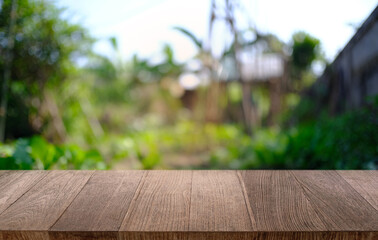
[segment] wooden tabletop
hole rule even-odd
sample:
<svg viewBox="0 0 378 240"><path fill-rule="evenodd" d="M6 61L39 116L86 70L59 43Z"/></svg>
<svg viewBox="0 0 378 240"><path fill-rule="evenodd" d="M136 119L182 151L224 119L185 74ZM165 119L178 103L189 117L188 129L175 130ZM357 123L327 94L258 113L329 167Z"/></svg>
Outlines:
<svg viewBox="0 0 378 240"><path fill-rule="evenodd" d="M320 239L378 239L378 171L230 171L0 171L0 240L11 239L33 240L42 239L103 239L146 240L175 239L179 240L210 239Z"/></svg>

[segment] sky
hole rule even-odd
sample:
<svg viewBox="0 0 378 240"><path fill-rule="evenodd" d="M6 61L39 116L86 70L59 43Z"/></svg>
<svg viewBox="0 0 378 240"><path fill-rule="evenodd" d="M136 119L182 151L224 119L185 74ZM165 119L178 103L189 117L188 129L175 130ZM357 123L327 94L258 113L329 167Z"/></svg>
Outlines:
<svg viewBox="0 0 378 240"><path fill-rule="evenodd" d="M100 54L111 56L113 52L108 40L111 36L117 38L120 52L124 58L128 58L135 54L147 58L153 58L159 55L165 43L172 44L176 59L180 61L186 61L195 55L196 49L192 42L180 33L172 29L175 25L186 28L202 39L207 37L210 8L210 0L140 0L136 1L126 0L55 0L58 6L68 8L63 16L75 23L79 23L88 28L93 37L99 39L93 49ZM283 0L240 0L246 14L259 31L273 33L285 42L289 42L293 33L303 30L321 40L323 50L328 60L332 60L351 38L355 32L354 26L358 26L365 20L378 4L378 0Z"/></svg>

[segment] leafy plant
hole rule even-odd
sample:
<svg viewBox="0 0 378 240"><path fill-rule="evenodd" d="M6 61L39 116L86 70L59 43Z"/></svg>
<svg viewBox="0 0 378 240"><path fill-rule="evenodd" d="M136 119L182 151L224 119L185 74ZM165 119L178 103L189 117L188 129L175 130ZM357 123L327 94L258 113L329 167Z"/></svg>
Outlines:
<svg viewBox="0 0 378 240"><path fill-rule="evenodd" d="M19 139L12 144L2 145L0 147L0 169L77 169L105 169L109 168L109 165L105 163L102 157L97 150L91 150L85 151L74 145L62 145L60 146L51 144L39 136L35 136L29 139L25 138Z"/></svg>
<svg viewBox="0 0 378 240"><path fill-rule="evenodd" d="M210 167L215 168L252 169L256 168L291 169L378 169L378 111L377 107L370 107L342 115L334 118L324 117L316 122L307 122L287 130L281 131L277 129L261 129L255 133L252 139L243 138L235 140L225 148L220 148L212 153L210 160Z"/></svg>

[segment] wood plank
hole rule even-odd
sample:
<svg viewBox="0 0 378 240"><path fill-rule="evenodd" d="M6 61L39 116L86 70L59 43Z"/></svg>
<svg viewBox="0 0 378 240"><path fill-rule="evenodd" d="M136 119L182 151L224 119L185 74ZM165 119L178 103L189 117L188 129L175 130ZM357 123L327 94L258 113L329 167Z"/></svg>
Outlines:
<svg viewBox="0 0 378 240"><path fill-rule="evenodd" d="M126 238L119 238L126 240L252 240L304 240L302 239L311 240L374 240L378 238L378 232L179 232L129 232ZM15 233L3 232L4 238L2 238L0 233L0 240L35 240L48 239L46 232L32 232L34 231L27 232L22 232ZM102 232L89 233L87 232L74 232L66 234L58 235L57 236L59 240L80 240L85 239L108 240L108 236Z"/></svg>
<svg viewBox="0 0 378 240"><path fill-rule="evenodd" d="M203 231L207 232L218 231L251 231L252 227L242 189L236 171L195 171L193 174L193 182L191 198L190 219L190 231Z"/></svg>
<svg viewBox="0 0 378 240"><path fill-rule="evenodd" d="M120 233L121 239L129 239L128 235L128 231L145 231L149 232L156 231L187 231L189 224L190 193L191 187L192 171L148 171L143 179L132 202L124 220L120 228Z"/></svg>
<svg viewBox="0 0 378 240"><path fill-rule="evenodd" d="M25 231L38 231L42 232L47 231L54 224L84 186L93 172L91 171L49 171L46 177L41 180L0 215L0 227L1 231L7 231L15 233Z"/></svg>
<svg viewBox="0 0 378 240"><path fill-rule="evenodd" d="M47 232L45 231L0 231L0 240L49 240L49 237Z"/></svg>
<svg viewBox="0 0 378 240"><path fill-rule="evenodd" d="M312 239L316 240L347 239L378 239L378 212L376 208L377 200L377 171L264 171L64 171L0 171L0 204L9 204L0 214L0 240L46 240L122 239L127 240L215 240Z"/></svg>
<svg viewBox="0 0 378 240"><path fill-rule="evenodd" d="M117 232L97 231L86 231L78 232L74 231L60 232L55 231L53 232L49 232L49 240L116 240L120 238L118 238L118 234Z"/></svg>
<svg viewBox="0 0 378 240"><path fill-rule="evenodd" d="M271 231L273 232L132 232L128 233L127 238L120 238L124 240L374 240L378 238L378 232L335 232L330 231L320 232L316 231L314 232L277 232ZM62 240L68 240L67 238Z"/></svg>
<svg viewBox="0 0 378 240"><path fill-rule="evenodd" d="M349 184L377 210L378 210L378 171L376 170L369 171L363 170L351 170L347 171L345 170L343 171L337 171Z"/></svg>
<svg viewBox="0 0 378 240"><path fill-rule="evenodd" d="M144 172L142 171L97 171L91 178L69 207L51 229L50 235L51 239L81 239L86 239L91 236L100 239L99 232L107 232L102 234L100 238L117 239L117 232L124 218ZM77 233L73 236L71 232L81 232L87 232L84 234ZM87 231L92 231L93 235Z"/></svg>
<svg viewBox="0 0 378 240"><path fill-rule="evenodd" d="M378 212L339 175L334 171L292 171L292 172L296 179L301 185L307 197L317 213L324 223L328 230L333 231L377 231L378 221Z"/></svg>
<svg viewBox="0 0 378 240"><path fill-rule="evenodd" d="M4 211L20 197L39 181L46 176L47 172L45 171L1 171L0 176L0 215Z"/></svg>
<svg viewBox="0 0 378 240"><path fill-rule="evenodd" d="M316 213L304 194L300 185L296 182L294 177L287 171L268 171L262 170L260 171L239 171L245 188L247 199L251 209L253 220L256 224L255 229L259 231L321 231L327 230L319 217Z"/></svg>

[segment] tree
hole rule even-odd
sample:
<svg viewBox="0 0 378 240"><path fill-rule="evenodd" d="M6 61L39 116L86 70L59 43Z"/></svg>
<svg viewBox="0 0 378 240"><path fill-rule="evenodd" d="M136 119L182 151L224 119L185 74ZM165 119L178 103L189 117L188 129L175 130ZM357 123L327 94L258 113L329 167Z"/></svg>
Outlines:
<svg viewBox="0 0 378 240"><path fill-rule="evenodd" d="M213 104L206 108L207 113L214 113L212 119L218 119L228 106L223 106L219 99L223 96L227 95L228 90L221 94L221 84L225 86L224 90L227 90L228 84L231 81L239 83L242 95L240 103L240 117L247 133L252 134L253 129L258 123L257 105L253 100L251 85L246 80L242 78L241 72L242 66L241 54L253 47L263 48L265 52L276 52L283 53L284 44L278 38L272 34L266 34L259 32L256 28L250 27L245 30L242 30L238 21L241 19L236 17L236 15L245 13L241 9L239 1L234 1L224 0L223 4L218 1L211 1L211 14L209 26L209 34L207 44L185 28L179 27L174 28L189 38L198 49L198 53L196 57L202 62L202 67L210 71L212 83L209 88L209 96L213 98L208 101ZM231 42L226 38L222 39L224 42L224 47L219 57L212 55L212 39L215 35L211 32L216 22L222 22L225 26L226 31L225 34L231 36ZM233 78L221 83L217 76L221 66L225 62L229 63L230 67L234 69L235 74L230 74ZM252 33L253 39L244 38L243 33ZM215 39L220 42L219 36ZM212 90L215 94L210 94ZM227 99L227 105L229 104Z"/></svg>
<svg viewBox="0 0 378 240"><path fill-rule="evenodd" d="M62 19L61 15L64 10L56 7L50 2L39 0L16 0L18 7L15 15L14 34L8 31L12 19L11 14L12 0L4 0L0 14L0 54L4 54L5 49L9 49L9 43L8 38L14 38L13 59L10 69L10 79L7 91L9 102L8 111L4 113L7 123L5 134L8 138L28 136L41 131L46 123L46 118L50 117L60 138L64 138L64 131L56 105L46 93L48 89L59 89L59 86L70 72L75 71L74 62L90 52L92 40L86 30L79 25L70 23L66 20ZM1 57L0 64L0 70L5 72L7 63ZM1 74L0 81L5 82L4 74ZM41 111L44 106L46 110L46 115Z"/></svg>
<svg viewBox="0 0 378 240"><path fill-rule="evenodd" d="M307 33L303 32L296 32L292 37L293 44L292 49L292 60L293 66L299 70L308 70L311 65L311 64L319 55L319 48L320 42L317 38L313 37Z"/></svg>
<svg viewBox="0 0 378 240"><path fill-rule="evenodd" d="M292 72L292 76L293 80L296 80L300 87L302 84L305 72L309 72L312 64L316 59L321 60L322 56L320 49L320 41L316 38L305 32L301 31L293 34L292 39L292 52L291 56Z"/></svg>
<svg viewBox="0 0 378 240"><path fill-rule="evenodd" d="M14 29L16 17L17 5L17 0L12 0L10 9L9 26L7 33L7 47L4 52L4 70L2 87L1 91L2 95L1 94L0 115L0 141L3 142L5 137L5 128L7 111L8 103L8 93L9 83L11 71L11 63L13 58L14 36Z"/></svg>

